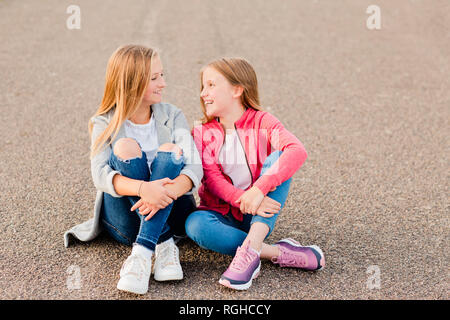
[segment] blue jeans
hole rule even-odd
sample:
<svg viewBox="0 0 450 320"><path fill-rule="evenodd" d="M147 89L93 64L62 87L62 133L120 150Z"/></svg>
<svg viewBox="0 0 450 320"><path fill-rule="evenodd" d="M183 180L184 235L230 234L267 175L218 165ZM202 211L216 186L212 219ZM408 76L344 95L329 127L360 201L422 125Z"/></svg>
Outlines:
<svg viewBox="0 0 450 320"><path fill-rule="evenodd" d="M265 218L257 215L244 214L244 218L242 222L237 220L229 213L225 215L211 210L199 210L192 213L186 220L186 232L188 236L202 248L229 255L234 255L237 249L243 242L247 236L252 224L256 222L261 222L269 225L269 231L266 237L267 238L273 230L277 218L280 212L269 218ZM273 191L268 193L267 196L277 201L281 204L281 211L287 198L292 178L284 182ZM279 157L282 151L275 151L266 158L261 173L262 175Z"/></svg>
<svg viewBox="0 0 450 320"><path fill-rule="evenodd" d="M161 209L149 220L145 222L145 216L138 214L139 208L134 212L130 211L131 207L140 199L136 196L124 196L120 198L114 197L104 192L101 216L101 221L104 228L113 238L121 243L131 246L134 242L142 245L154 251L156 244L169 239L175 235L181 236L185 233L184 224L187 217L196 207L195 200L192 195L183 195L163 209ZM184 158L176 159L173 152L158 151L156 156L151 165L151 177L147 162L146 154L142 152L143 156L127 160L122 160L112 153L108 164L115 170L119 171L122 175L137 180L152 181L162 179L167 177L173 179L177 177L184 165Z"/></svg>

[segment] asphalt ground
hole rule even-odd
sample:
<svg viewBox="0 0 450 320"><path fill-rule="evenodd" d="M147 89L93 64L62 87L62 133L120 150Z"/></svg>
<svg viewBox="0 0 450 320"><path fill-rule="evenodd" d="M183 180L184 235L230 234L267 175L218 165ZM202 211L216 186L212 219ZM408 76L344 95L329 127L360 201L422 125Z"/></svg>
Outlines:
<svg viewBox="0 0 450 320"><path fill-rule="evenodd" d="M446 0L389 1L385 0L306 1L142 1L23 1L1 0L0 5L0 215L0 299L378 299L449 299L449 266L450 2ZM185 278L180 282L162 283L151 280L149 294L139 297L116 290L120 267L131 250L103 235L89 243L72 242L67 250L63 243L63 231L91 217L96 193L90 175L88 121L101 101L107 60L118 46L131 43L144 44L160 50L168 84L163 99L181 108L191 125L201 117L199 102L199 70L208 61L221 56L240 56L249 60L258 72L262 105L284 123L304 144L310 157L295 175L287 202L268 243L290 236L303 244L316 244L323 249L328 264L322 272L309 272L280 268L269 262L263 262L261 274L248 291L237 293L219 285L218 280L232 258L201 249L190 241L180 242L180 256ZM369 30L366 25L368 5L377 4L381 11L381 30ZM81 9L81 29L68 29L66 9L74 3Z"/></svg>

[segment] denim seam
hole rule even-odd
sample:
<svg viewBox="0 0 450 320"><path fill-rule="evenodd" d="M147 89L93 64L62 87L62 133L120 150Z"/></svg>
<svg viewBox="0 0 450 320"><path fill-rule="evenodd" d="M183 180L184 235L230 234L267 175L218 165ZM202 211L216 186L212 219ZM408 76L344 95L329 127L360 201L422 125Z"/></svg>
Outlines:
<svg viewBox="0 0 450 320"><path fill-rule="evenodd" d="M141 233L144 222L145 217L143 215L141 218L141 221L138 233L137 238L140 238L146 240L155 244L156 246L156 244L158 240L159 239L154 240L141 236ZM154 237L153 239L155 239Z"/></svg>
<svg viewBox="0 0 450 320"><path fill-rule="evenodd" d="M115 230L119 235L125 239L130 243L134 242L130 239L130 238L126 236L121 232L120 231L118 228L106 221L107 220L102 219L102 222L106 224Z"/></svg>

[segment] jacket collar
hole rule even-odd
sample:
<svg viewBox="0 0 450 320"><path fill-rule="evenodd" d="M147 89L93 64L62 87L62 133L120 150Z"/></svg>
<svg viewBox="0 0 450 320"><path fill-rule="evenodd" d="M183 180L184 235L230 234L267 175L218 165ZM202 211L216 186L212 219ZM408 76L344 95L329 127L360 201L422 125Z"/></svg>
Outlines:
<svg viewBox="0 0 450 320"><path fill-rule="evenodd" d="M154 115L154 119L162 125L166 125L165 124L169 118L162 104L158 103L159 104L155 104L151 105L152 114Z"/></svg>
<svg viewBox="0 0 450 320"><path fill-rule="evenodd" d="M256 112L253 108L249 107L248 107L240 118L235 122L235 126L238 128L242 127L247 120L248 119Z"/></svg>
<svg viewBox="0 0 450 320"><path fill-rule="evenodd" d="M257 111L252 108L248 107L244 112L240 118L234 123L236 127L237 128L241 128L245 123L247 119ZM213 120L216 122L217 126L218 124L221 128L220 124L220 120L218 117Z"/></svg>

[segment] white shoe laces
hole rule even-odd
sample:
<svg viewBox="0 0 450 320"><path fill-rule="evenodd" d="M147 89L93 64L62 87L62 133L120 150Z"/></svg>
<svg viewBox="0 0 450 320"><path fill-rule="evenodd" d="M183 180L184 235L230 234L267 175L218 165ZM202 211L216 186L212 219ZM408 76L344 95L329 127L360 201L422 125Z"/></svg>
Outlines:
<svg viewBox="0 0 450 320"><path fill-rule="evenodd" d="M158 263L164 268L170 265L179 265L179 251L177 247L174 243L170 242L170 243L164 245L160 245L158 248L157 259L158 259Z"/></svg>
<svg viewBox="0 0 450 320"><path fill-rule="evenodd" d="M128 275L133 275L137 277L139 279L141 279L145 273L145 271L147 267L148 262L145 258L140 255L136 254L132 254L127 258L122 267L120 273L121 276Z"/></svg>

